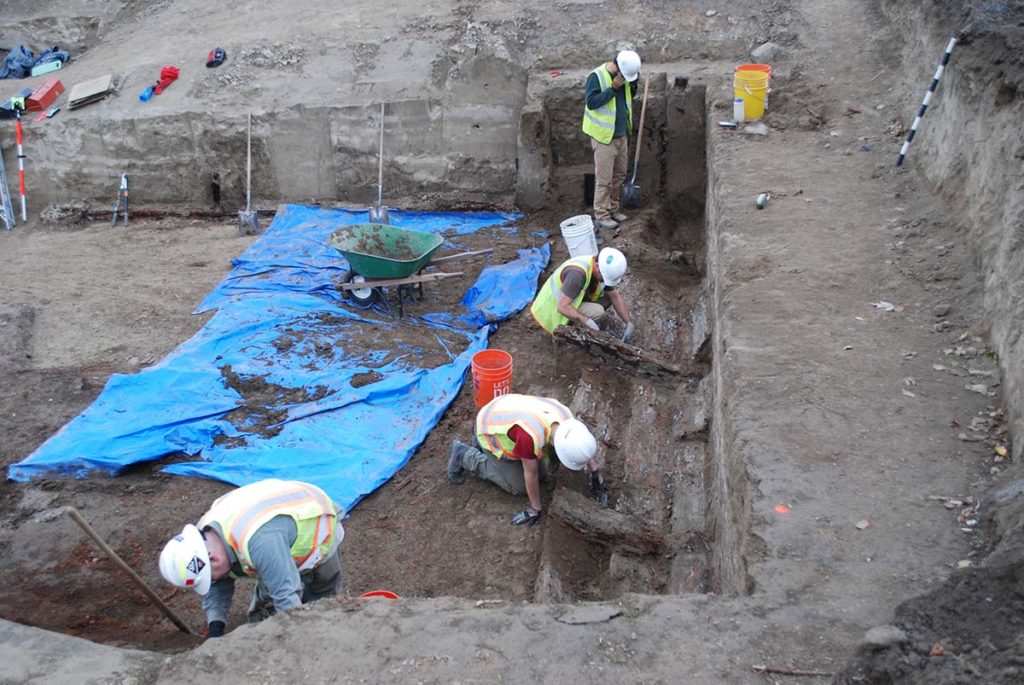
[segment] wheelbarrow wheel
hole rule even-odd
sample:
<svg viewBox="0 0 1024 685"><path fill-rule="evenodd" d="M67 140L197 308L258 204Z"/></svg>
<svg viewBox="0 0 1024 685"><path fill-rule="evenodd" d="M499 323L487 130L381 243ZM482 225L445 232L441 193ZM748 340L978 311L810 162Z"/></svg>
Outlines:
<svg viewBox="0 0 1024 685"><path fill-rule="evenodd" d="M370 286L362 288L356 288L348 289L347 291L352 300L359 306L368 306L373 303L376 296L376 289ZM350 281L350 283L365 283L366 279L360 275L355 275Z"/></svg>

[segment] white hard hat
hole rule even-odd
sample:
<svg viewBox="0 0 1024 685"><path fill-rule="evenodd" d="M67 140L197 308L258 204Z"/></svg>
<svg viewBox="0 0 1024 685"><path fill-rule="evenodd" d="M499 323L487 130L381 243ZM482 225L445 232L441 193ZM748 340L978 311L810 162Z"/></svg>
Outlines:
<svg viewBox="0 0 1024 685"><path fill-rule="evenodd" d="M623 50L618 53L615 61L623 77L629 82L636 82L641 68L641 60L638 54L632 50Z"/></svg>
<svg viewBox="0 0 1024 685"><path fill-rule="evenodd" d="M560 423L555 431L554 442L554 448L559 461L568 468L572 470L580 470L595 456L597 448L596 440L585 425L577 419L569 419Z"/></svg>
<svg viewBox="0 0 1024 685"><path fill-rule="evenodd" d="M615 287L622 281L627 269L627 264L625 256L618 250L614 248L606 247L598 253L598 266L603 280L606 285L610 287Z"/></svg>
<svg viewBox="0 0 1024 685"><path fill-rule="evenodd" d="M191 588L201 595L206 595L210 588L212 577L212 572L209 555L204 538L196 526L188 523L183 529L181 533L173 538L166 544L161 553L159 563L161 573L168 582L180 588Z"/></svg>

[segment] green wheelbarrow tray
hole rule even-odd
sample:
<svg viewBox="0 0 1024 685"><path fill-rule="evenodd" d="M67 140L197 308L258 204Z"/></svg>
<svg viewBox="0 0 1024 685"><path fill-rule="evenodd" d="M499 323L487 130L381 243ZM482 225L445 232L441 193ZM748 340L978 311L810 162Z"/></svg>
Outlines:
<svg viewBox="0 0 1024 685"><path fill-rule="evenodd" d="M445 242L441 235L383 224L361 223L338 229L328 239L328 244L341 252L348 262L353 272L367 279L402 279L416 273L430 262L434 252Z"/></svg>

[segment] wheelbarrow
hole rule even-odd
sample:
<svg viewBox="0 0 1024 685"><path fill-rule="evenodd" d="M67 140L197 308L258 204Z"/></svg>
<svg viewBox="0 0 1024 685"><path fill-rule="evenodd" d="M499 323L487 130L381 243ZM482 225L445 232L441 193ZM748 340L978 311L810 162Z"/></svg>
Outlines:
<svg viewBox="0 0 1024 685"><path fill-rule="evenodd" d="M419 231L385 224L360 223L338 229L328 239L328 244L338 250L348 261L350 270L345 280L337 286L359 306L369 306L388 288L397 287L401 317L405 292L412 287L422 299L422 283L464 276L464 272L440 272L422 273L423 268L465 257L490 253L493 249L488 249L461 253L434 258L434 254L444 242L444 237L438 234Z"/></svg>

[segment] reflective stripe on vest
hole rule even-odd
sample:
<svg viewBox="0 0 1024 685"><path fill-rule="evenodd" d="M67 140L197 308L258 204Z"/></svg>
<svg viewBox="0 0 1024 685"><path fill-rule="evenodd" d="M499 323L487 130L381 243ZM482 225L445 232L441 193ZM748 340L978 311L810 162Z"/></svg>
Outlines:
<svg viewBox="0 0 1024 685"><path fill-rule="evenodd" d="M296 522L297 536L290 552L297 569L301 572L315 567L335 550L345 534L338 520L338 509L322 489L306 483L268 479L236 489L218 498L197 525L201 530L215 522L226 537L225 542L235 553L245 575L257 576L249 551L249 542L258 529L277 515L288 515Z"/></svg>
<svg viewBox="0 0 1024 685"><path fill-rule="evenodd" d="M574 309L578 309L587 293L593 279L594 257L575 257L565 261L548 279L537 294L530 310L533 317L542 328L549 333L553 333L556 328L567 323L569 319L558 311L558 303L561 295L562 277L563 270L569 267L582 269L585 274L585 280L583 288L571 304ZM596 301L603 293L603 283L598 286L595 293L589 296L590 301Z"/></svg>
<svg viewBox="0 0 1024 685"><path fill-rule="evenodd" d="M610 143L614 136L616 119L617 99L614 95L608 102L596 109L585 108L582 128L583 132L595 139L600 143L606 144ZM603 64L592 71L597 76L601 90L604 91L611 88L614 77ZM627 110L627 135L632 133L632 96L630 84L627 80L624 85Z"/></svg>
<svg viewBox="0 0 1024 685"><path fill-rule="evenodd" d="M513 453L515 442L508 435L508 430L517 425L533 439L534 453L538 458L543 458L545 449L551 442L551 428L553 424L560 423L573 417L572 413L566 406L553 399L524 395L510 394L495 398L479 411L476 422L476 431L478 442L482 448L499 458L514 458Z"/></svg>

